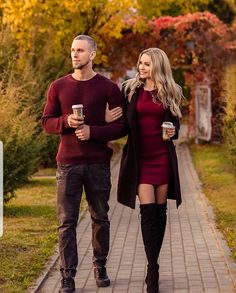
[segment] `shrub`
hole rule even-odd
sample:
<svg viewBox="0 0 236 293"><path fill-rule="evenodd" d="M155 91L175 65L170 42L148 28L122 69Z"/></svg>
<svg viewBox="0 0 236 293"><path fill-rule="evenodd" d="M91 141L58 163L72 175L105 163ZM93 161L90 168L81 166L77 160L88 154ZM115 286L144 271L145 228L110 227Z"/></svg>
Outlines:
<svg viewBox="0 0 236 293"><path fill-rule="evenodd" d="M5 79L2 79L0 83L0 115L1 119L0 138L3 142L4 156L4 202L9 201L14 195L14 191L25 183L30 175L36 170L38 158L41 146L36 136L36 132L37 124L34 115L32 115L32 106L31 104L32 98L26 89L27 85L24 81L24 78L17 77L16 72L12 68L10 73L4 75Z"/></svg>
<svg viewBox="0 0 236 293"><path fill-rule="evenodd" d="M15 190L26 182L29 176L36 170L41 147L42 143L42 139L38 136L39 128L36 119L36 107L35 98L39 92L40 86L36 78L36 69L32 66L30 62L26 60L24 67L20 66L21 62L18 50L18 43L15 36L11 31L9 26L2 25L0 32L1 41L0 44L0 69L0 114L1 120L0 135L0 139L3 143L3 151L4 161L3 165L4 179L4 202L9 201L14 195ZM0 12L0 21L2 16Z"/></svg>
<svg viewBox="0 0 236 293"><path fill-rule="evenodd" d="M226 67L225 77L224 82L225 88L226 110L226 114L224 124L224 131L223 131L225 142L229 151L229 154L236 174L236 82L235 84L236 76L236 64L231 64Z"/></svg>
<svg viewBox="0 0 236 293"><path fill-rule="evenodd" d="M45 132L41 133L43 146L41 152L40 151L40 156L39 167L44 168L55 168L56 166L56 156L58 148L59 140L59 136L55 135L47 135Z"/></svg>

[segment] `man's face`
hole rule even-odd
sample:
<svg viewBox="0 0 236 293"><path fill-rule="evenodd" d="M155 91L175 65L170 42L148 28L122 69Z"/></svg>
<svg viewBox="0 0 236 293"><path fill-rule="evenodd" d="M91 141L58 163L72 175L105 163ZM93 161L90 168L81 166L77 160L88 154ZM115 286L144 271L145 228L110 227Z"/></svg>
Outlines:
<svg viewBox="0 0 236 293"><path fill-rule="evenodd" d="M92 50L89 43L85 40L75 40L72 42L71 51L71 55L73 67L75 69L81 69L87 66L93 60L95 56L95 52L93 51Z"/></svg>

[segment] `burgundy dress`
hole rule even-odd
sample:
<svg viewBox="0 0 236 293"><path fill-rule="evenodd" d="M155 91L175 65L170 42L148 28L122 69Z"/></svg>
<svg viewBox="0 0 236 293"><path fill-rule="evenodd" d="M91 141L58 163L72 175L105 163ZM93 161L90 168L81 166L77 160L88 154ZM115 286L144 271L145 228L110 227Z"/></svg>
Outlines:
<svg viewBox="0 0 236 293"><path fill-rule="evenodd" d="M152 97L149 91L142 89L139 96L137 103L137 112L139 136L139 143L140 141L139 150L139 171L140 169L139 178L139 184L142 183L157 185L168 184L170 176L171 169L170 160L169 154L166 142L162 138L162 130L161 125L163 122L166 111L161 103L155 103L152 101Z"/></svg>

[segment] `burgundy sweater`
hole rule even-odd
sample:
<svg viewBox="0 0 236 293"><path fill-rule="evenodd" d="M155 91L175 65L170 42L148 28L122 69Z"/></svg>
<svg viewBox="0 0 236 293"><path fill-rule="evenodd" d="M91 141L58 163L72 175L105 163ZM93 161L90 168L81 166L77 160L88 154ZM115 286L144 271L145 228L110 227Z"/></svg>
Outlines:
<svg viewBox="0 0 236 293"><path fill-rule="evenodd" d="M108 125L105 121L105 115L106 103L108 103L110 109L119 106L123 108L124 102L120 91L117 85L102 75L97 74L89 80L83 81L79 81L75 79L70 74L51 83L47 93L47 100L42 119L43 127L47 133L60 135L60 142L56 159L58 164L76 164L109 163L113 151L107 145L107 141L116 139L125 135L127 131L125 118L122 117ZM83 104L84 108L85 124L90 126L90 139L86 141L82 141L77 138L75 134L75 128L70 128L67 121L68 116L72 113L72 104Z"/></svg>

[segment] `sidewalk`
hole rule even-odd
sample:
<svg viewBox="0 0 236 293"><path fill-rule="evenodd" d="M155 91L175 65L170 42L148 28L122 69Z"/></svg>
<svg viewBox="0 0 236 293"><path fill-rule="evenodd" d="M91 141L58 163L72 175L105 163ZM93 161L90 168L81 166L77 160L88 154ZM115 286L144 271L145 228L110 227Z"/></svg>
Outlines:
<svg viewBox="0 0 236 293"><path fill-rule="evenodd" d="M229 256L230 252L215 225L213 212L201 190L201 185L194 169L188 149L185 143L177 146L183 201L179 209L175 208L175 201L168 201L168 223L165 237L160 257L160 293L231 293L236 292L236 265ZM119 161L117 157L113 162L112 171L112 177L113 187L110 202L111 235L110 250L107 266L108 273L111 280L111 286L106 288L97 288L93 276L92 263L91 230L89 213L85 214L78 227L79 264L76 279L76 293L142 293L146 292L144 281L146 265L145 255L141 237L138 203L135 211L116 203L116 185L119 168ZM50 270L47 269L37 281L37 286L30 292L39 293L57 293L60 285L60 279L58 258L56 254L50 263L55 263Z"/></svg>

